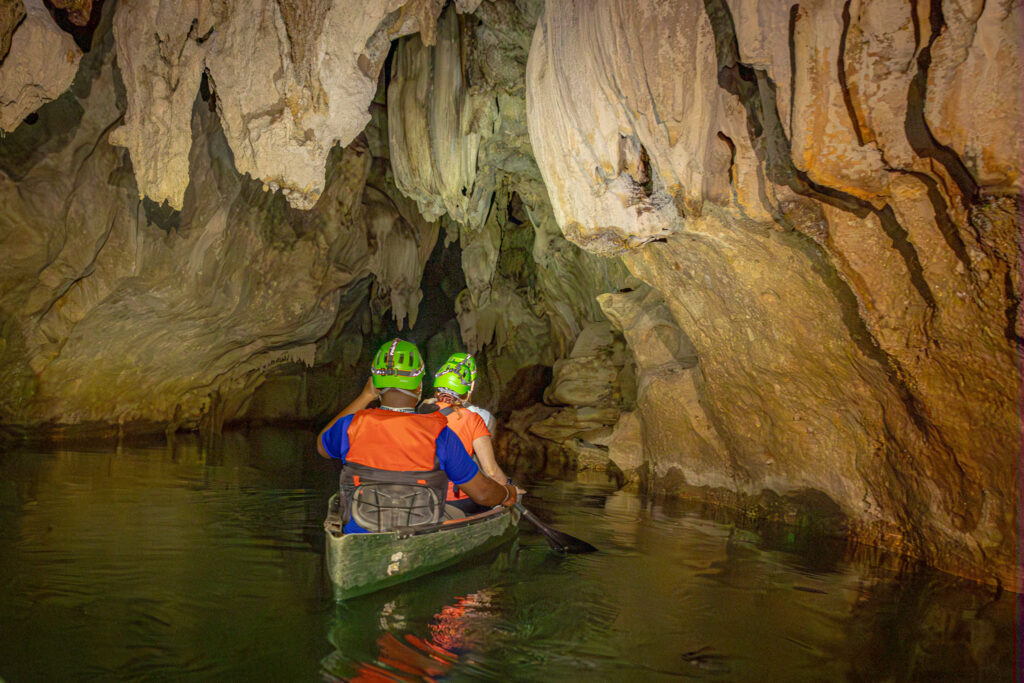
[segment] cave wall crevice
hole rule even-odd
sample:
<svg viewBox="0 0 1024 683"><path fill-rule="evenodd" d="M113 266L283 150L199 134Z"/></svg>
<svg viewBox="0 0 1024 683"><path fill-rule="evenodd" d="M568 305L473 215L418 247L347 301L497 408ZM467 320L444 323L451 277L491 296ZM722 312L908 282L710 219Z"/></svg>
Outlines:
<svg viewBox="0 0 1024 683"><path fill-rule="evenodd" d="M374 159L363 136L331 153L323 191L312 211L294 209L282 192L267 192L262 182L238 172L237 158L221 125L222 82L192 94L188 182L180 209L140 199L134 159L109 139L124 117L127 95L120 82L110 19L100 41L85 57L72 90L41 109L35 122L26 123L0 141L5 201L0 230L8 260L0 271L4 322L0 369L6 386L1 419L6 424L170 422L173 426L215 428L248 412L250 399L269 369L283 363L315 364L318 342L347 315L372 306L380 320L389 315L415 324L423 266L437 241L439 225L424 219L388 178L386 160ZM372 277L372 294L354 308L347 290Z"/></svg>
<svg viewBox="0 0 1024 683"><path fill-rule="evenodd" d="M722 487L749 496L764 487L781 493L805 486L838 502L858 537L890 543L952 570L1015 583L1014 560L1017 344L1006 337L1007 313L1019 298L1016 218L1020 133L1004 126L1018 105L992 92L992 83L1020 84L1019 56L1011 49L1020 3L970 12L954 3L681 1L640 3L567 3L540 16L527 69L527 109L531 140L560 227L569 238L598 253L619 253L630 270L663 298L671 319L693 341L701 370L695 394L721 444L715 449L694 441L694 412L670 400L686 393L677 384L646 392L641 368L640 404L660 398L677 416L649 424L653 408L640 411L642 442L656 488L674 483ZM634 138L650 158L652 172L673 195L675 211L660 213L639 203L622 149L610 141ZM666 42L658 31L672 30L675 58L647 53ZM962 104L965 90L978 99L963 111L939 104L952 97ZM1002 238L981 240L976 225L990 220ZM990 127L1004 134L1001 147L986 136Z"/></svg>
<svg viewBox="0 0 1024 683"><path fill-rule="evenodd" d="M717 490L738 500L808 497L834 502L855 538L900 548L950 571L1015 585L1020 341L1024 333L1020 301L1020 105L1019 2L856 0L630 0L543 2L538 0L276 1L200 3L130 0L93 3L0 2L0 197L0 381L0 420L6 425L148 420L215 431L232 419L315 418L328 414L377 339L399 333L416 338L434 359L459 346L479 353L487 371L477 400L505 412L509 451L555 472L573 461L661 491ZM458 276L427 275L439 301L424 300L426 264ZM95 31L86 46L74 25Z"/></svg>

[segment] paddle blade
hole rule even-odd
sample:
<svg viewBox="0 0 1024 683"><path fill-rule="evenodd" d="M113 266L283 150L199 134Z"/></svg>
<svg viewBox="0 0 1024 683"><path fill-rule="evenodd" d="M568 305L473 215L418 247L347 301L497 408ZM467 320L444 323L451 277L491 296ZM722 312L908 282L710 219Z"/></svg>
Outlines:
<svg viewBox="0 0 1024 683"><path fill-rule="evenodd" d="M522 516L534 525L541 534L545 536L552 548L560 552L570 554L579 554L596 552L597 548L582 540L557 530L544 523L530 511L517 502L515 506Z"/></svg>

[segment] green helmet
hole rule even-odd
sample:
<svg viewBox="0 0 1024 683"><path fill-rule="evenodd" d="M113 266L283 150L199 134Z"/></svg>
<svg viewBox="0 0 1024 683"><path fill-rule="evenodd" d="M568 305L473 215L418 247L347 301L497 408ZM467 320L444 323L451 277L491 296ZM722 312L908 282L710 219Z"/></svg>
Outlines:
<svg viewBox="0 0 1024 683"><path fill-rule="evenodd" d="M447 389L461 396L472 390L476 378L477 368L475 360L469 353L457 353L451 355L435 375L434 387Z"/></svg>
<svg viewBox="0 0 1024 683"><path fill-rule="evenodd" d="M422 357L417 348L413 343L396 338L381 346L374 358L371 365L372 381L374 386L379 389L390 388L399 388L409 390L414 390L420 388L425 368Z"/></svg>

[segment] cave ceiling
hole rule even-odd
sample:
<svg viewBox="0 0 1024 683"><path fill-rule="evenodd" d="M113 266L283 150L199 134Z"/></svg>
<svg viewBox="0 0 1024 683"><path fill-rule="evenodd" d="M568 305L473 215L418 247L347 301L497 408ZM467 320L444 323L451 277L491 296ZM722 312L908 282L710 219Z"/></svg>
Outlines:
<svg viewBox="0 0 1024 683"><path fill-rule="evenodd" d="M769 490L781 495L820 492L842 510L857 538L900 548L956 572L1014 582L1020 342L1021 67L1017 33L1024 14L1020 0L821 0L813 2L734 0L456 0L282 0L195 2L160 0L0 0L0 421L7 426L145 422L189 426L266 416L316 419L336 408L373 340L390 333L424 334L423 310L435 317L422 341L436 354L459 345L487 359L483 400L507 407L509 429L583 462L607 464L659 491L726 490L739 505ZM518 400L529 376L549 384L537 407ZM430 281L442 304L423 303L427 268L446 270Z"/></svg>

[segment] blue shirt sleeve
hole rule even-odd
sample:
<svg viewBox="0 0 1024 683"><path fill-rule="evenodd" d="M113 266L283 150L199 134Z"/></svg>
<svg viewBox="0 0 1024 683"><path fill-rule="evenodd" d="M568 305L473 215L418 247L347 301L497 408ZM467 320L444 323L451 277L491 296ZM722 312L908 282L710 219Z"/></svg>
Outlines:
<svg viewBox="0 0 1024 683"><path fill-rule="evenodd" d="M479 468L466 451L458 437L449 427L445 427L436 439L437 455L440 466L445 472L453 484L457 485L465 483L473 478L479 472Z"/></svg>
<svg viewBox="0 0 1024 683"><path fill-rule="evenodd" d="M347 430L352 421L354 415L348 415L335 423L330 429L323 433L321 440L324 449L329 456L344 461L344 457L347 453L349 449L349 442Z"/></svg>

